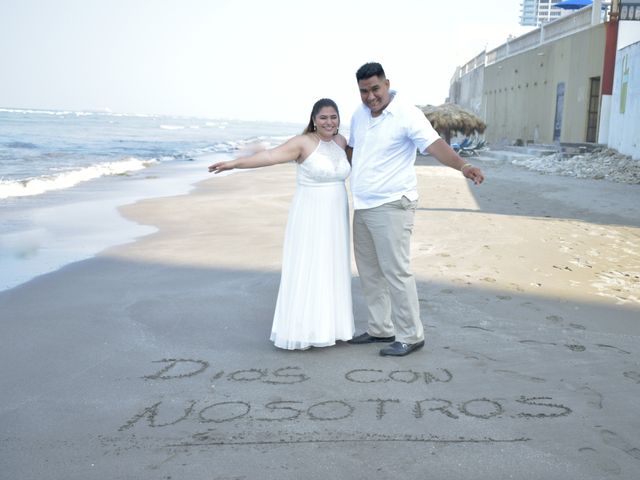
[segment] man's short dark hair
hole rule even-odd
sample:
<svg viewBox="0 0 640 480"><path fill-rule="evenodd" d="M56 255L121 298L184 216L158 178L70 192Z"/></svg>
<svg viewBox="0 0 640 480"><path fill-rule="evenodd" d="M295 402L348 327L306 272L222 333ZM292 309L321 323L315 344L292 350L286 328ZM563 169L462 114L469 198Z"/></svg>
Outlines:
<svg viewBox="0 0 640 480"><path fill-rule="evenodd" d="M357 81L359 81L370 78L374 76L384 79L386 78L382 65L376 62L370 62L363 65L357 70L356 75Z"/></svg>

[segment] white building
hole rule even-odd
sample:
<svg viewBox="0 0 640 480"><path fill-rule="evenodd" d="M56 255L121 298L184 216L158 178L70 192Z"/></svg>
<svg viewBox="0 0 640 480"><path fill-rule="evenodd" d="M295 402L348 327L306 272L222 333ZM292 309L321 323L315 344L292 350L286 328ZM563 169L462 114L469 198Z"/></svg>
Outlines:
<svg viewBox="0 0 640 480"><path fill-rule="evenodd" d="M615 63L615 70L613 82L612 94L607 96L603 95L603 113L609 112L608 121L602 121L598 141L607 145L635 159L640 160L640 2L636 1L631 5L622 4L621 14L618 29Z"/></svg>
<svg viewBox="0 0 640 480"><path fill-rule="evenodd" d="M539 26L545 23L547 23L561 16L565 12L561 9L554 6L561 0L523 0L522 6L522 13L520 19L520 24L524 26Z"/></svg>

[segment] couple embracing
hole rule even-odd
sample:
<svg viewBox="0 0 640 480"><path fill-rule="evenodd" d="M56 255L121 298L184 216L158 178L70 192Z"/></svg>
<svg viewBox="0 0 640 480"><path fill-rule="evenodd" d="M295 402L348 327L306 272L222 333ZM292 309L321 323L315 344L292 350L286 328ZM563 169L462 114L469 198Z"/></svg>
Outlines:
<svg viewBox="0 0 640 480"><path fill-rule="evenodd" d="M208 171L217 173L236 168L254 168L293 161L297 163L296 190L289 213L284 242L282 272L271 335L276 347L290 350L329 346L340 340L353 344L388 343L379 351L382 356L404 356L424 346L424 331L420 316L416 284L410 269L410 240L418 197L415 169L416 151L430 154L443 164L457 170L478 185L484 179L479 168L467 163L440 138L422 112L391 89L382 66L378 63L367 63L358 69L356 77L362 103L352 116L349 141L338 133L340 119L337 105L331 99L320 99L313 107L308 124L304 131L278 147L210 166ZM355 259L367 307L368 329L355 337L351 289L349 212L345 180L349 175L354 210L353 235Z"/></svg>

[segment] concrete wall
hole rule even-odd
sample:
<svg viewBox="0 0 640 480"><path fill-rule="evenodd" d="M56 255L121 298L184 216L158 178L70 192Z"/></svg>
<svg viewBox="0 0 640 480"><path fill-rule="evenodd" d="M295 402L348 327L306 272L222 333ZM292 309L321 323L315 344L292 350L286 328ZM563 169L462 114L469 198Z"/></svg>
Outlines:
<svg viewBox="0 0 640 480"><path fill-rule="evenodd" d="M590 78L602 76L604 53L605 27L603 23L512 56L485 67L483 75L484 79L481 113L488 126L485 136L490 143L513 143L520 138L523 142L553 143L557 84L564 81L565 88L560 142L586 142Z"/></svg>
<svg viewBox="0 0 640 480"><path fill-rule="evenodd" d="M449 95L449 102L457 104L470 111L480 115L482 114L482 106L484 75L484 67L479 67L461 77L451 84Z"/></svg>
<svg viewBox="0 0 640 480"><path fill-rule="evenodd" d="M486 59L486 49L461 67L457 67L451 82L450 87L449 96L447 102L456 104L478 115L482 114L482 99L484 79L484 67Z"/></svg>
<svg viewBox="0 0 640 480"><path fill-rule="evenodd" d="M608 145L622 153L631 156L635 159L640 159L640 40L617 51L611 106L609 126ZM640 38L640 34L635 38Z"/></svg>

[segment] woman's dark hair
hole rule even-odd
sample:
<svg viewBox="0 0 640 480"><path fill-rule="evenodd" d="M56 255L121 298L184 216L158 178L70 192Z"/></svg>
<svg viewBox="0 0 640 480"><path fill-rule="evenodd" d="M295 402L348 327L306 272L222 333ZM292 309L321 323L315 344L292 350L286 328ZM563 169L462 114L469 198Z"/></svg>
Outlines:
<svg viewBox="0 0 640 480"><path fill-rule="evenodd" d="M382 79L386 79L385 73L380 63L374 62L370 62L363 65L357 70L356 74L356 78L358 82L362 80L370 78L374 76Z"/></svg>
<svg viewBox="0 0 640 480"><path fill-rule="evenodd" d="M333 100L326 98L322 98L314 104L310 115L310 119L308 124L304 130L303 134L314 132L316 130L314 118L315 119L321 109L325 107L333 107L338 115L338 119L340 118L338 109L337 105Z"/></svg>

